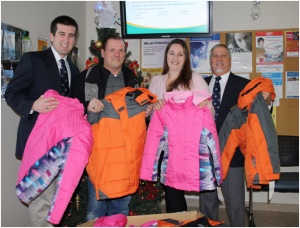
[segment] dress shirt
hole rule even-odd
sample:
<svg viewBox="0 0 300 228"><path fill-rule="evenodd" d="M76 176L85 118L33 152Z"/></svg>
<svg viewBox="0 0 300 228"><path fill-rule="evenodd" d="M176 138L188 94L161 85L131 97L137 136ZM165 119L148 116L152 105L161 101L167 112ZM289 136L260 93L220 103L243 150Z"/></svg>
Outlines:
<svg viewBox="0 0 300 228"><path fill-rule="evenodd" d="M69 64L67 60L67 56L66 56L63 58L61 58L61 57L53 47L51 45L51 48L54 54L58 67L59 71L61 67L61 64L60 59L64 59L65 63L68 73L68 78L69 86L70 88L71 80L71 73Z"/></svg>
<svg viewBox="0 0 300 228"><path fill-rule="evenodd" d="M219 81L221 90L220 95L220 102L222 101L222 97L225 89L225 87L229 77L230 71L226 73L227 74L221 75L221 77L222 79ZM211 94L212 94L215 81L215 79L217 76L213 74L213 76L209 84L209 88L211 92Z"/></svg>

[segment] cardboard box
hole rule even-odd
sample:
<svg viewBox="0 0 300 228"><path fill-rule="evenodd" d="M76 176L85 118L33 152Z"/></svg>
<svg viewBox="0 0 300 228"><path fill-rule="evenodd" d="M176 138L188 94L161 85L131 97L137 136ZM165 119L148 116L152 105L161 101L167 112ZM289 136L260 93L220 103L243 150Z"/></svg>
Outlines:
<svg viewBox="0 0 300 228"><path fill-rule="evenodd" d="M145 215L131 216L127 216L127 226L133 225L134 226L140 226L146 222L153 220L169 219L168 218L179 220L182 221L190 220L194 220L198 218L204 216L199 212L195 211L191 211L189 212L181 212L173 213L157 214ZM78 226L81 227L93 227L95 220L90 220L92 221L89 221Z"/></svg>

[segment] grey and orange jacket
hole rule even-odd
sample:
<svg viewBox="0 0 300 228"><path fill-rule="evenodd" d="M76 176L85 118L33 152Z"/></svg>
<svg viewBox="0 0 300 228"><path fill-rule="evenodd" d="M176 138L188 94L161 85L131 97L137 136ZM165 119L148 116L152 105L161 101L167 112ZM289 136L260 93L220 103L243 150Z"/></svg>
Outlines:
<svg viewBox="0 0 300 228"><path fill-rule="evenodd" d="M146 136L146 131L145 110L150 103L156 102L156 96L147 89L143 88L136 88L126 87L106 96L102 101L105 106L104 110L98 114L92 113L88 113L88 119L92 126L92 130L94 137L94 143L90 157L86 169L88 173L89 177L95 188L97 199L110 199L125 196L136 192L139 185L139 177L142 158Z"/></svg>
<svg viewBox="0 0 300 228"><path fill-rule="evenodd" d="M221 128L219 134L220 148L222 153L223 179L225 179L228 171L231 159L232 158L237 147L239 146L245 158L245 168L247 187L260 189L262 184L267 184L271 181L279 179L280 170L278 142L276 130L269 110L267 104L262 95L261 92L270 92L273 101L276 96L273 85L271 80L267 78L256 78L251 80L241 92L238 99L238 104L230 111Z"/></svg>

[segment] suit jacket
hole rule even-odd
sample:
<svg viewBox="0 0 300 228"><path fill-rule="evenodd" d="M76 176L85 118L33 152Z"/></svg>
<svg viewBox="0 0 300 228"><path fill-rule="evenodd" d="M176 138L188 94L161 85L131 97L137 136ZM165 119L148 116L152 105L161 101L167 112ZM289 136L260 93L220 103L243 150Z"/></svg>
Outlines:
<svg viewBox="0 0 300 228"><path fill-rule="evenodd" d="M52 50L50 48L44 51L28 52L22 56L17 67L13 78L8 85L5 95L5 99L7 103L12 109L15 112L21 117L20 119L17 136L16 151L15 156L20 159L22 158L24 149L28 138L33 128L39 113L35 112L30 114L31 109L34 102L36 100L49 89L55 90L61 94L61 80L59 70ZM71 72L70 97L73 97L75 81L75 77L79 74L79 68L68 59Z"/></svg>
<svg viewBox="0 0 300 228"><path fill-rule="evenodd" d="M219 111L218 112L218 117L216 120L216 124L217 132L219 133L224 121L226 118L232 107L234 107L237 103L238 98L240 93L244 88L250 81L250 80L244 78L236 75L231 72L230 73L222 98ZM239 148L236 151L234 156L230 164L231 167L243 167L244 165L244 157L241 152ZM205 78L205 80L209 86L210 80L212 79L212 76Z"/></svg>

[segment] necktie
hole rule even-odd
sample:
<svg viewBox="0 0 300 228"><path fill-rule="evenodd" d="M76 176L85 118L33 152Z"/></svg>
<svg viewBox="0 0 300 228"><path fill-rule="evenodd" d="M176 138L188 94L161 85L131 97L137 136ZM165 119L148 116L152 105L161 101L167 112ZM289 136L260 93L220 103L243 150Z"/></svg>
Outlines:
<svg viewBox="0 0 300 228"><path fill-rule="evenodd" d="M218 115L218 111L220 107L220 96L221 98L220 94L221 90L219 81L221 80L221 77L219 76L215 78L215 83L213 89L212 98L212 102L215 109L215 117L216 119Z"/></svg>
<svg viewBox="0 0 300 228"><path fill-rule="evenodd" d="M62 90L62 94L63 96L67 96L69 93L69 88L68 73L65 63L64 59L61 59L60 62L61 62L61 66L60 70L61 78Z"/></svg>

